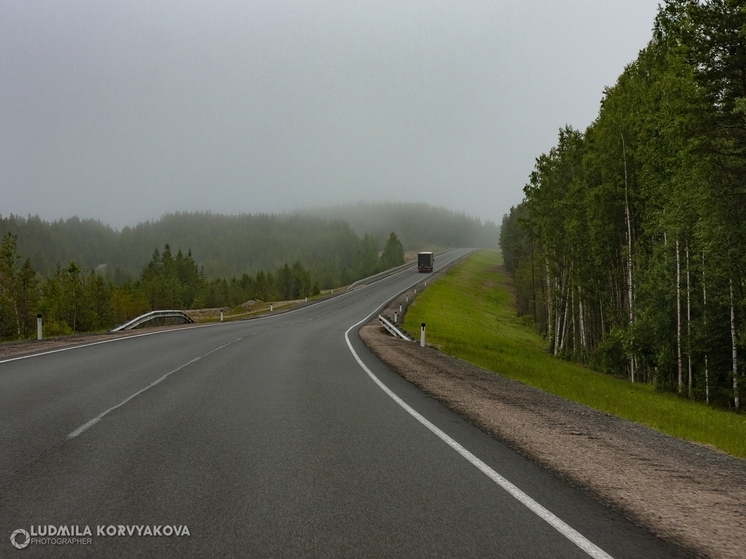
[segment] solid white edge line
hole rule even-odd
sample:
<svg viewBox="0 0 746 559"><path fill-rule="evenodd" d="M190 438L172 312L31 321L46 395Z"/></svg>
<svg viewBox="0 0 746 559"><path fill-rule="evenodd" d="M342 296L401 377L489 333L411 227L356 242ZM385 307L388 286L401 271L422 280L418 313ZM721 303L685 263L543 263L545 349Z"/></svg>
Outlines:
<svg viewBox="0 0 746 559"><path fill-rule="evenodd" d="M151 383L147 386L132 394L119 403L109 408L76 429L67 436L68 439L76 437L97 423L106 415L124 405L131 400L149 389L157 385L173 374L203 358L242 339L238 338L208 352L201 356L197 357L169 372Z"/></svg>
<svg viewBox="0 0 746 559"><path fill-rule="evenodd" d="M37 357L77 349L103 344L127 340L142 337L184 330L213 326L213 324L205 324L181 328L177 328L144 333L121 337L78 345L65 347L38 353L35 353L27 355L0 360L0 364Z"/></svg>
<svg viewBox="0 0 746 559"><path fill-rule="evenodd" d="M382 382L365 364L354 349L349 338L349 332L370 319L377 311L375 311L349 328L345 333L345 338L348 348L359 365L376 384L393 400L439 438L511 495L582 550L594 559L614 559L610 555L597 546L511 483L432 423L406 403Z"/></svg>

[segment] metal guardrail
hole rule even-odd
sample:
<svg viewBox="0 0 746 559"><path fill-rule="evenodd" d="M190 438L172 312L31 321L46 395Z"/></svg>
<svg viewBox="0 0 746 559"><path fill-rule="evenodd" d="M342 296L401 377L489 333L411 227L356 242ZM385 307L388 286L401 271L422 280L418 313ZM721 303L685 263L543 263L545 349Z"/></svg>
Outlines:
<svg viewBox="0 0 746 559"><path fill-rule="evenodd" d="M401 338L407 341L413 341L407 336L394 326L394 325L381 315L379 313L378 318L380 323L389 333L395 337Z"/></svg>
<svg viewBox="0 0 746 559"><path fill-rule="evenodd" d="M156 310L142 315L112 330L112 332L116 332L133 329L140 325L152 320L160 318L178 318L182 319L187 323L194 323L194 320L181 310Z"/></svg>

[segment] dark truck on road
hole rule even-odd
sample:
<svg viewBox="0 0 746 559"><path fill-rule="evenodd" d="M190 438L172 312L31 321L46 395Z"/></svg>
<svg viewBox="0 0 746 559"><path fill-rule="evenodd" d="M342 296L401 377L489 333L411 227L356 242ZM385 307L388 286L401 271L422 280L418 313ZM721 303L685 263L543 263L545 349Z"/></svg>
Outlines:
<svg viewBox="0 0 746 559"><path fill-rule="evenodd" d="M434 256L433 252L420 252L418 255L418 272L432 272L434 263Z"/></svg>

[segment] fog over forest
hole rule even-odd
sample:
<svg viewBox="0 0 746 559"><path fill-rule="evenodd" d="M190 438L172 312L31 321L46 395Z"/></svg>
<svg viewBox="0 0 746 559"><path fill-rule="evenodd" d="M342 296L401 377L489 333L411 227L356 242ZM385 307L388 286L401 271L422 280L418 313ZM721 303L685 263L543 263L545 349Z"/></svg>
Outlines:
<svg viewBox="0 0 746 559"><path fill-rule="evenodd" d="M658 0L493 1L383 0L354 2L273 0L151 1L138 0L95 2L68 0L61 2L0 2L0 214L39 215L46 221L71 218L97 219L118 229L174 212L279 213L360 201L423 202L497 222L519 199L537 155L552 146L557 130L567 124L583 128L593 120L601 93L648 42Z"/></svg>

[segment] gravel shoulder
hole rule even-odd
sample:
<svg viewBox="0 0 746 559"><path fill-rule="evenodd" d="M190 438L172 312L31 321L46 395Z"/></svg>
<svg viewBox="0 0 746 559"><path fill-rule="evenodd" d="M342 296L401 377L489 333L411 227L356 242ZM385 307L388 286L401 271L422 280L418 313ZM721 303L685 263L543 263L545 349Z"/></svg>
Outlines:
<svg viewBox="0 0 746 559"><path fill-rule="evenodd" d="M481 429L552 472L584 490L651 532L700 556L721 559L743 558L746 548L746 462L711 448L681 440L629 421L572 402L472 365L431 348L391 337L379 325L376 318L360 330L361 339L377 357L406 379ZM402 301L395 300L383 314L391 317Z"/></svg>

